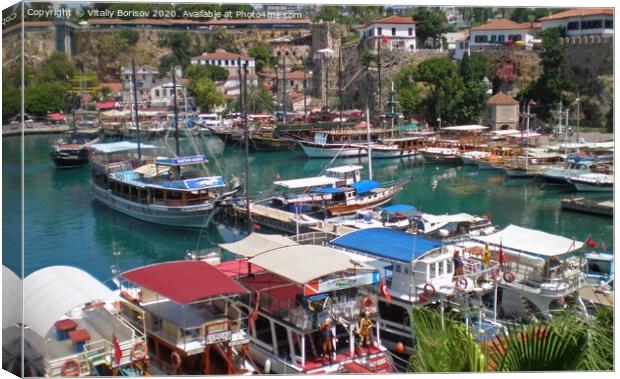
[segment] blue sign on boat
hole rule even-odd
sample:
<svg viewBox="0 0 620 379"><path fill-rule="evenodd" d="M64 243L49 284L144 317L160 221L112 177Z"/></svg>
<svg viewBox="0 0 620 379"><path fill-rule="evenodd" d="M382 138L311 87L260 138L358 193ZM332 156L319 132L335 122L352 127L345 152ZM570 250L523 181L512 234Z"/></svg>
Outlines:
<svg viewBox="0 0 620 379"><path fill-rule="evenodd" d="M196 155L194 156L188 156L175 158L171 158L157 159L155 163L158 165L171 166L177 166L193 164L207 162L206 156L202 155Z"/></svg>
<svg viewBox="0 0 620 379"><path fill-rule="evenodd" d="M193 179L184 180L185 187L188 189L201 189L208 188L221 187L225 186L224 179L220 176L216 176L212 177L205 177Z"/></svg>

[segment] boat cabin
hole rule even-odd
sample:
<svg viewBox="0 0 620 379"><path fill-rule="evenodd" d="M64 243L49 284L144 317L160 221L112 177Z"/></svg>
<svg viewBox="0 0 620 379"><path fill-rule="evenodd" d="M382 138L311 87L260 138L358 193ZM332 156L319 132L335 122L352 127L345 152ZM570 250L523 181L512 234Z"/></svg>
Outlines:
<svg viewBox="0 0 620 379"><path fill-rule="evenodd" d="M28 275L23 281L24 317L24 334L26 349L25 359L31 363L33 372L50 377L130 375L143 375L147 373L147 353L145 341L145 329L142 321L130 322L120 310L122 306L135 312L138 321L144 315L137 307L121 298L107 287L87 273L74 267L64 266L50 266Z"/></svg>
<svg viewBox="0 0 620 379"><path fill-rule="evenodd" d="M599 286L607 284L611 281L613 286L614 268L614 258L613 254L601 252L591 252L586 255L585 275L587 280L594 285Z"/></svg>
<svg viewBox="0 0 620 379"><path fill-rule="evenodd" d="M332 373L355 372L374 373L391 371L390 364L381 344L380 326L376 325L377 315L377 302L376 287L378 283L377 269L332 248L314 245L300 245L286 237L254 234L234 243L219 245L225 250L241 257L231 265L237 268L235 275L237 281L252 292L252 297L239 300L239 306L249 313L252 324L250 349L255 360L264 367L266 372L285 373ZM358 329L364 338L356 339Z"/></svg>
<svg viewBox="0 0 620 379"><path fill-rule="evenodd" d="M124 141L109 143L98 143L90 145L94 152L90 156L90 163L94 178L98 179L113 172L126 171L154 161L153 150L157 146L145 144L140 144ZM138 148L143 153L149 152L149 154L142 154L141 161L138 163Z"/></svg>
<svg viewBox="0 0 620 379"><path fill-rule="evenodd" d="M550 317L550 311L555 308L564 307L565 297L570 297L574 299L580 309L587 315L585 307L579 296L579 290L587 284L581 269L584 263L583 255L578 253L584 244L575 240L544 232L509 224L505 229L487 236L476 236L472 238L481 245L488 244L492 249L502 251L504 256L502 265L503 279L500 283L502 290L502 307L505 315Z"/></svg>
<svg viewBox="0 0 620 379"><path fill-rule="evenodd" d="M246 355L249 341L247 331L247 317L235 303L235 298L246 294L247 290L213 266L203 261L177 261L155 264L127 271L120 275L120 289L123 296L133 301L143 313L148 337L148 347L154 362L168 374L241 374L254 371L254 367L248 360ZM139 314L123 308L122 312L134 322L139 322Z"/></svg>

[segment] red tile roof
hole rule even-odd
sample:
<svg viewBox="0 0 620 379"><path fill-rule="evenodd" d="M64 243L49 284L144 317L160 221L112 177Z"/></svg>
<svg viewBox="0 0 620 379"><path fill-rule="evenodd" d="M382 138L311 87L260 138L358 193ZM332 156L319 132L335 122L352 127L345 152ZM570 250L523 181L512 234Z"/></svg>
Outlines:
<svg viewBox="0 0 620 379"><path fill-rule="evenodd" d="M213 297L243 293L248 292L245 288L210 264L202 261L175 261L150 265L125 272L121 276L127 280L161 295L180 304L186 304Z"/></svg>
<svg viewBox="0 0 620 379"><path fill-rule="evenodd" d="M24 29L26 29L34 27L53 27L54 23L51 21L26 21L23 23ZM22 23L17 23L15 24L2 29L2 33L5 34L21 28Z"/></svg>
<svg viewBox="0 0 620 379"><path fill-rule="evenodd" d="M203 54L199 56L192 57L192 59L215 60L221 60L223 59L234 60L239 58L243 60L254 60L254 58L247 56L225 51L225 50L221 49L217 49L216 52Z"/></svg>
<svg viewBox="0 0 620 379"><path fill-rule="evenodd" d="M410 17L403 17L401 16L393 15L381 19L375 20L367 24L366 26L373 24L415 24L416 22Z"/></svg>
<svg viewBox="0 0 620 379"><path fill-rule="evenodd" d="M286 79L295 80L303 80L304 78L304 72L303 70L300 70L296 71L292 71L288 73L286 73ZM310 78L310 76L307 72L306 75L306 79Z"/></svg>
<svg viewBox="0 0 620 379"><path fill-rule="evenodd" d="M510 96L500 91L501 92L499 92L488 99L487 103L491 105L517 105L520 103L519 102Z"/></svg>
<svg viewBox="0 0 620 379"><path fill-rule="evenodd" d="M474 27L469 30L472 31L497 30L505 30L528 29L532 29L534 26L529 22L522 23L518 23L508 19L498 19L485 24Z"/></svg>
<svg viewBox="0 0 620 379"><path fill-rule="evenodd" d="M613 8L578 8L564 11L548 16L543 17L538 19L538 21L545 21L561 19L575 17L587 16L598 15L608 15L613 16L614 12Z"/></svg>

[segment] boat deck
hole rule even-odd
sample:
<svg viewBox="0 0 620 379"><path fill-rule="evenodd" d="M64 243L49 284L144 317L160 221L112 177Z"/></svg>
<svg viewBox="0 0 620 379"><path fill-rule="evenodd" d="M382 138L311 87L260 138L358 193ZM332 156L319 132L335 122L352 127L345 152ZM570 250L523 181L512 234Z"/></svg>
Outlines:
<svg viewBox="0 0 620 379"><path fill-rule="evenodd" d="M597 290L591 286L585 286L579 290L579 294L584 301L590 302L590 301L597 305L610 306L614 307L614 291L606 291L605 293L599 292L595 291Z"/></svg>
<svg viewBox="0 0 620 379"><path fill-rule="evenodd" d="M336 354L335 360L332 361L332 364L337 364L341 363L355 359L361 356L367 355L378 354L383 352L374 346L362 347L357 346L355 349L355 355L352 356L347 348ZM329 360L326 356L324 363L319 356L311 359L307 359L304 367L304 371L314 374L326 373L327 371L320 369L329 364Z"/></svg>
<svg viewBox="0 0 620 379"><path fill-rule="evenodd" d="M564 210L569 210L593 214L613 217L614 204L613 201L598 201L588 200L582 197L577 197L575 198L565 198L561 200L561 208Z"/></svg>

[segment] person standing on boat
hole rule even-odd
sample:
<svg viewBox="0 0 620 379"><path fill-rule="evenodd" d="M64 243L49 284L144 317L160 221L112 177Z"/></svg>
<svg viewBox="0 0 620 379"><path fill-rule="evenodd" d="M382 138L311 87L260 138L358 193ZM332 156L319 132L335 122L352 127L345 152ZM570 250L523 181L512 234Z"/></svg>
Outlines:
<svg viewBox="0 0 620 379"><path fill-rule="evenodd" d="M454 273L453 280L458 280L460 276L464 275L463 274L463 263L459 250L455 250L453 256Z"/></svg>
<svg viewBox="0 0 620 379"><path fill-rule="evenodd" d="M324 365L325 356L328 357L330 364L335 360L335 345L337 341L335 331L335 327L332 323L330 319L327 319L321 328L321 333L323 337L322 349L321 360Z"/></svg>
<svg viewBox="0 0 620 379"><path fill-rule="evenodd" d="M373 326L372 322L369 318L367 313L362 313L362 317L359 322L358 332L360 336L360 343L362 346L366 346L370 345L371 334L371 330Z"/></svg>

